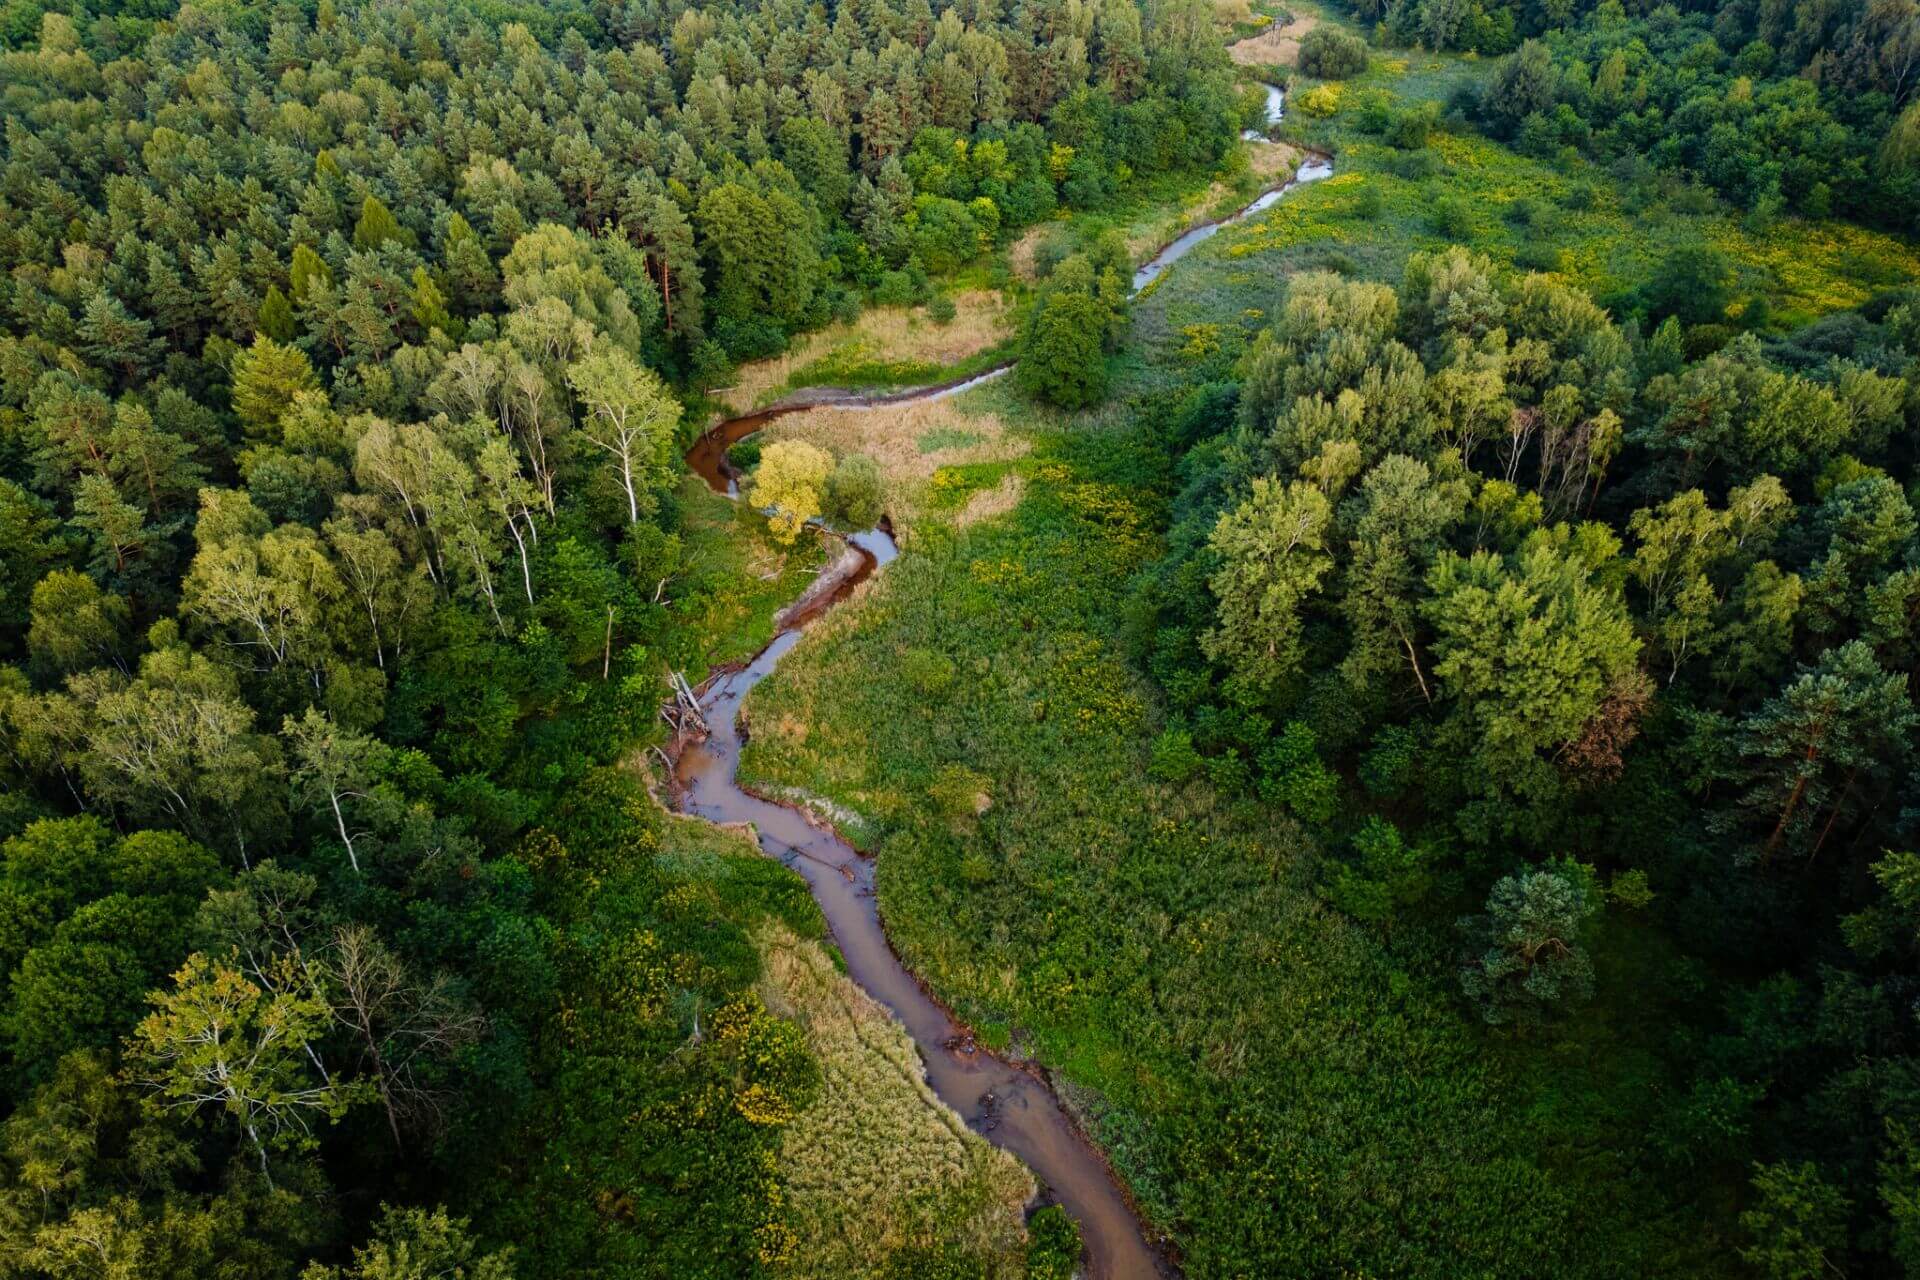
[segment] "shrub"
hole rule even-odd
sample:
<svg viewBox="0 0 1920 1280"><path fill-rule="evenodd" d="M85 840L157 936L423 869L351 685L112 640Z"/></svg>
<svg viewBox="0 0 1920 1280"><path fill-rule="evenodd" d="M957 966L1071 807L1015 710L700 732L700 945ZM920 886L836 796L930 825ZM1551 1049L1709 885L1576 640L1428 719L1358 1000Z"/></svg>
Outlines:
<svg viewBox="0 0 1920 1280"><path fill-rule="evenodd" d="M1314 88L1301 95L1295 105L1301 113L1313 118L1329 118L1339 110L1342 95L1340 86L1336 84L1325 84Z"/></svg>
<svg viewBox="0 0 1920 1280"><path fill-rule="evenodd" d="M723 316L712 325L713 338L732 360L744 362L780 354L787 347L788 332L776 321L768 317L742 318Z"/></svg>
<svg viewBox="0 0 1920 1280"><path fill-rule="evenodd" d="M1431 211L1431 224L1436 233L1450 240L1464 241L1470 238L1473 232L1473 221L1470 206L1459 197L1447 196L1435 201Z"/></svg>
<svg viewBox="0 0 1920 1280"><path fill-rule="evenodd" d="M880 305L909 306L915 299L917 291L913 277L904 270L891 270L883 273L873 292L874 301Z"/></svg>
<svg viewBox="0 0 1920 1280"><path fill-rule="evenodd" d="M1026 1254L1027 1280L1070 1280L1078 1263L1081 1251L1081 1237L1077 1226L1061 1206L1053 1205L1038 1210L1028 1222L1029 1239Z"/></svg>
<svg viewBox="0 0 1920 1280"><path fill-rule="evenodd" d="M1295 721L1288 723L1261 753L1259 762L1262 775L1260 793L1268 802L1282 805L1308 825L1324 825L1331 820L1338 808L1338 778L1319 760L1315 733L1305 723Z"/></svg>
<svg viewBox="0 0 1920 1280"><path fill-rule="evenodd" d="M957 307L951 298L944 294L931 299L927 305L928 316L935 324L944 326L953 322L957 314Z"/></svg>
<svg viewBox="0 0 1920 1280"><path fill-rule="evenodd" d="M1391 155L1387 161L1387 169L1396 175L1410 181L1423 182L1437 175L1442 167L1439 157L1431 150L1422 149Z"/></svg>
<svg viewBox="0 0 1920 1280"><path fill-rule="evenodd" d="M940 652L921 648L906 650L901 659L901 673L908 685L924 698L938 698L950 689L956 677L956 665L950 657Z"/></svg>
<svg viewBox="0 0 1920 1280"><path fill-rule="evenodd" d="M880 469L873 459L863 454L850 454L840 460L828 478L826 498L826 513L831 522L843 528L866 529L876 526L884 515L884 487Z"/></svg>
<svg viewBox="0 0 1920 1280"><path fill-rule="evenodd" d="M731 464L742 471L750 471L759 464L762 454L762 442L756 437L749 437L736 443L727 449L727 458Z"/></svg>
<svg viewBox="0 0 1920 1280"><path fill-rule="evenodd" d="M1640 869L1629 869L1616 872L1611 879L1607 892L1611 900L1630 909L1640 909L1650 904L1655 896L1650 886L1647 873Z"/></svg>
<svg viewBox="0 0 1920 1280"><path fill-rule="evenodd" d="M1397 725L1388 725L1377 734L1370 749L1361 758L1358 775L1363 786L1372 796L1384 798L1400 795L1410 784L1418 757L1419 741L1412 729Z"/></svg>
<svg viewBox="0 0 1920 1280"><path fill-rule="evenodd" d="M1368 63L1367 45L1362 38L1324 24L1308 32L1301 43L1297 64L1303 73L1321 79L1345 79L1364 72Z"/></svg>
<svg viewBox="0 0 1920 1280"><path fill-rule="evenodd" d="M1387 94L1377 91L1368 91L1359 95L1352 109L1353 122L1358 129L1369 134L1384 135L1393 123L1395 112L1392 98Z"/></svg>
<svg viewBox="0 0 1920 1280"><path fill-rule="evenodd" d="M1734 275L1732 262L1721 251L1704 244L1681 245L1667 253L1657 270L1636 291L1637 302L1652 325L1671 315L1687 326L1704 326L1724 321ZM1703 354L1724 344L1716 344L1696 353Z"/></svg>
<svg viewBox="0 0 1920 1280"><path fill-rule="evenodd" d="M1169 729L1159 734L1153 745L1149 772L1154 779L1178 785L1189 782L1207 763L1194 746L1190 733L1183 729Z"/></svg>
<svg viewBox="0 0 1920 1280"><path fill-rule="evenodd" d="M1231 749L1224 754L1207 759L1206 766L1209 783L1217 790L1227 795L1237 795L1244 792L1249 778L1249 771L1246 764L1237 751Z"/></svg>
<svg viewBox="0 0 1920 1280"><path fill-rule="evenodd" d="M1559 272L1565 268L1565 251L1545 241L1530 240L1517 247L1514 256L1514 265L1521 270L1544 272Z"/></svg>
<svg viewBox="0 0 1920 1280"><path fill-rule="evenodd" d="M927 792L935 811L945 819L951 829L962 834L972 830L978 819L991 805L991 782L983 775L960 764L948 764L940 768Z"/></svg>
<svg viewBox="0 0 1920 1280"><path fill-rule="evenodd" d="M1438 120L1438 104L1426 102L1394 114L1387 132L1388 141L1398 149L1416 151L1426 147Z"/></svg>

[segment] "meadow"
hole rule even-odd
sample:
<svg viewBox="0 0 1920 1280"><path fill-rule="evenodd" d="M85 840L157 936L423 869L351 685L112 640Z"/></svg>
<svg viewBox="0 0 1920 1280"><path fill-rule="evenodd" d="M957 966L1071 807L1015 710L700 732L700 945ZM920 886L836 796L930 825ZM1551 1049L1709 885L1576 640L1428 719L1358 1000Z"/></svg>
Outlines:
<svg viewBox="0 0 1920 1280"><path fill-rule="evenodd" d="M941 381L987 369L1004 358L1011 325L1010 300L998 289L958 285L945 296L955 310L945 322L933 317L926 306L885 305L865 308L854 321L837 323L797 338L785 353L739 366L728 386L709 393L723 409L742 415L806 387L821 386L882 390Z"/></svg>

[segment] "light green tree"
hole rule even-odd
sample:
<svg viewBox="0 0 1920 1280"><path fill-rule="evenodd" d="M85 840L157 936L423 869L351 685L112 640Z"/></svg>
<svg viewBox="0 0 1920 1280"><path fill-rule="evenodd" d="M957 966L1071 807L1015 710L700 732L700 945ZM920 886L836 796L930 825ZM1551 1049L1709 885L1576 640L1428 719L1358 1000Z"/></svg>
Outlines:
<svg viewBox="0 0 1920 1280"><path fill-rule="evenodd" d="M640 522L640 496L664 481L670 461L673 437L679 421L680 407L657 376L620 350L598 351L568 366L566 379L588 413L578 429L581 437L613 458L628 503L630 524Z"/></svg>
<svg viewBox="0 0 1920 1280"><path fill-rule="evenodd" d="M1843 1191L1829 1183L1813 1162L1756 1164L1752 1180L1756 1203L1740 1215L1740 1224L1754 1242L1740 1250L1740 1257L1768 1280L1818 1280L1837 1271L1835 1260L1846 1250L1849 1203Z"/></svg>
<svg viewBox="0 0 1920 1280"><path fill-rule="evenodd" d="M512 1280L511 1251L484 1252L472 1237L466 1218L451 1218L443 1207L430 1210L387 1206L368 1244L354 1250L354 1263L343 1268L315 1263L302 1272L300 1280Z"/></svg>
<svg viewBox="0 0 1920 1280"><path fill-rule="evenodd" d="M325 1032L331 1016L327 1004L290 976L265 988L236 970L196 952L173 976L171 987L151 995L154 1011L139 1024L127 1045L128 1069L151 1090L152 1105L162 1110L215 1111L239 1127L256 1155L263 1176L272 1184L269 1150L311 1148L315 1121L336 1122L366 1093L360 1085L323 1076L307 1053L308 1046Z"/></svg>
<svg viewBox="0 0 1920 1280"><path fill-rule="evenodd" d="M311 363L303 351L274 340L263 333L256 336L252 346L234 358L231 397L235 414L250 435L268 436L299 392L317 390L319 384Z"/></svg>
<svg viewBox="0 0 1920 1280"><path fill-rule="evenodd" d="M1443 551L1426 574L1429 596L1421 608L1434 630L1435 677L1453 707L1442 729L1484 779L1504 779L1522 791L1538 775L1544 758L1577 739L1610 694L1635 672L1640 646L1620 593L1595 581L1589 567L1537 534L1514 556L1476 550L1469 558Z"/></svg>
<svg viewBox="0 0 1920 1280"><path fill-rule="evenodd" d="M1399 454L1387 457L1363 478L1357 496L1350 501L1354 512L1341 608L1352 630L1352 644L1340 670L1357 687L1406 663L1425 701L1431 702L1433 695L1420 661L1422 574L1447 533L1460 518L1466 502L1466 483L1458 479L1435 479L1426 463Z"/></svg>
<svg viewBox="0 0 1920 1280"><path fill-rule="evenodd" d="M125 597L102 590L90 576L60 568L46 575L33 589L28 647L37 664L65 675L105 664L126 670L131 610Z"/></svg>

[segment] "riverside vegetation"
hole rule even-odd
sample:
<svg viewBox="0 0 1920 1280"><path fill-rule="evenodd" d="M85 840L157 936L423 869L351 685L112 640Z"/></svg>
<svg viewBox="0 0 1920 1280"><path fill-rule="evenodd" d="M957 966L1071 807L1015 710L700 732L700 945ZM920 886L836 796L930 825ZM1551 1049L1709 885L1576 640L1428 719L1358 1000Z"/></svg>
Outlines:
<svg viewBox="0 0 1920 1280"><path fill-rule="evenodd" d="M812 629L754 696L744 777L823 811L876 858L881 914L905 961L991 1044L1039 1059L1191 1277L1289 1274L1810 1276L1920 1273L1920 934L1911 777L1920 567L1916 522L1920 14L1905 0L1670 8L1417 0L1278 13L1178 0L927 4L98 3L9 0L0 33L0 938L0 1277L1068 1276L1079 1248L1057 1208L1023 1220L1032 1182L930 1097L900 1031L840 973L805 883L738 836L667 815L647 790L668 682L751 656L827 556L805 515L850 527L898 510L904 556ZM811 385L897 386L1018 356L1015 375L916 412L794 415L735 452L775 519L712 495L678 461L708 413ZM1276 24L1285 140L1335 153L1336 173L1216 237L1134 300L1128 274L1168 225L1242 205L1295 151L1246 158L1267 97L1224 52Z"/></svg>

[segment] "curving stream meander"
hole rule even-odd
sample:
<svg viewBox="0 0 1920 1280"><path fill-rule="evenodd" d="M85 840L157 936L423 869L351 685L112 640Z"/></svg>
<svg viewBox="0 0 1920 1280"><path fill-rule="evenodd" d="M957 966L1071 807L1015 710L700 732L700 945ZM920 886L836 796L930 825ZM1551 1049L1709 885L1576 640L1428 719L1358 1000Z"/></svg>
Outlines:
<svg viewBox="0 0 1920 1280"><path fill-rule="evenodd" d="M891 947L880 920L874 886L875 862L792 806L755 795L739 786L737 773L747 731L742 709L748 694L800 640L805 624L830 608L899 552L885 520L880 528L850 536L841 558L777 620L776 638L747 664L714 678L699 695L709 734L681 745L675 764L675 798L679 810L718 823L752 823L760 845L806 878L854 981L897 1016L921 1052L932 1090L977 1132L1022 1159L1080 1226L1094 1280L1160 1280L1175 1270L1145 1233L1140 1219L1104 1158L1079 1129L1038 1067L988 1051L906 968ZM782 415L814 407L874 408L952 396L1009 371L1010 364L973 377L882 396L822 388L720 424L702 436L686 455L690 466L720 493L737 496L735 476L725 457L727 448ZM1221 228L1257 215L1295 187L1331 175L1331 158L1313 154L1288 181L1228 218L1189 231L1157 253L1133 276L1136 293ZM1279 119L1281 91L1269 88L1269 123Z"/></svg>

